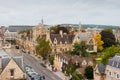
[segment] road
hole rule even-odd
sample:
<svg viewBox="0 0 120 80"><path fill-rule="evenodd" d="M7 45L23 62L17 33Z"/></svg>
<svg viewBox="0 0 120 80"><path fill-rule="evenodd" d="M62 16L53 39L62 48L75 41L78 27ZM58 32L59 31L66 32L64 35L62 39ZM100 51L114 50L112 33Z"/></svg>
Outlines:
<svg viewBox="0 0 120 80"><path fill-rule="evenodd" d="M25 63L25 65L30 65L39 75L44 75L46 79L46 80L63 80L56 75L53 72L45 68L43 66L40 65L40 63L41 61L40 60L39 61L31 56L30 56L30 54L27 54L27 53L23 53L23 57L24 57L24 63ZM20 54L18 53L19 51L13 48L12 49L11 51L12 51L13 55ZM21 52L20 52L21 53ZM20 55L21 55L21 54Z"/></svg>

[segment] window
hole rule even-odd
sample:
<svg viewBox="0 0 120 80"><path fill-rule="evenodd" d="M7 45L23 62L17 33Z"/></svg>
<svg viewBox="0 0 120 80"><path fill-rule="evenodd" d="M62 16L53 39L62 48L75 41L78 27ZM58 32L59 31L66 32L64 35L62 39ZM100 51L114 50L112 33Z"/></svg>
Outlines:
<svg viewBox="0 0 120 80"><path fill-rule="evenodd" d="M89 51L92 51L94 46L93 44L93 40L91 39L89 42L89 48L88 46Z"/></svg>
<svg viewBox="0 0 120 80"><path fill-rule="evenodd" d="M110 77L112 74L112 72L109 72Z"/></svg>
<svg viewBox="0 0 120 80"><path fill-rule="evenodd" d="M10 76L14 76L14 69L10 69Z"/></svg>
<svg viewBox="0 0 120 80"><path fill-rule="evenodd" d="M117 78L119 78L119 74L117 74Z"/></svg>

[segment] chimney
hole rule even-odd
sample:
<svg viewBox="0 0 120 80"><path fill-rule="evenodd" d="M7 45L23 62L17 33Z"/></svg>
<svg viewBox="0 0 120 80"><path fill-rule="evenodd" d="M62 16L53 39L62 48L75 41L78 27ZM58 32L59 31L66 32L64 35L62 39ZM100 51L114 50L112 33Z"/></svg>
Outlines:
<svg viewBox="0 0 120 80"><path fill-rule="evenodd" d="M61 36L62 38L63 36L63 31L61 30L60 29L59 33Z"/></svg>

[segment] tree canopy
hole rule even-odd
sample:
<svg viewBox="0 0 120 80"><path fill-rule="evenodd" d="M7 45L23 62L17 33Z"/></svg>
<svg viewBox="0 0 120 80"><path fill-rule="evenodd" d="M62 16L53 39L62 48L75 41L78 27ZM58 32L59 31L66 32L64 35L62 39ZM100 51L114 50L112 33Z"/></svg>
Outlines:
<svg viewBox="0 0 120 80"><path fill-rule="evenodd" d="M87 56L87 52L86 51L87 47L84 41L83 41L79 43L76 43L72 46L74 47L73 51L68 51L68 53L70 53L72 55L80 55L80 54L85 57Z"/></svg>
<svg viewBox="0 0 120 80"><path fill-rule="evenodd" d="M98 33L94 35L94 37L97 42L97 49L101 51L102 49L103 51L103 46L101 46L105 43L101 40L101 35Z"/></svg>
<svg viewBox="0 0 120 80"><path fill-rule="evenodd" d="M120 55L120 48L113 45L113 46L110 47L105 49L104 52L104 56L102 57L102 61L100 61L104 64L106 64L107 63L109 58L115 56L115 54L119 53Z"/></svg>
<svg viewBox="0 0 120 80"><path fill-rule="evenodd" d="M18 34L29 33L31 31L29 30L22 30L18 32Z"/></svg>
<svg viewBox="0 0 120 80"><path fill-rule="evenodd" d="M101 38L104 43L103 46L104 48L109 47L116 44L115 40L115 36L114 35L111 31L107 30L103 30L100 34L101 34Z"/></svg>
<svg viewBox="0 0 120 80"><path fill-rule="evenodd" d="M48 54L51 50L51 48L49 44L49 41L45 41L47 40L44 38L40 38L38 41L38 45L36 47L36 51L37 55L39 55L43 57L43 59L47 59L46 58Z"/></svg>
<svg viewBox="0 0 120 80"><path fill-rule="evenodd" d="M59 25L55 26L54 26L50 28L51 32L55 34L59 34L59 31L62 30L64 32L62 33L67 33L68 35L69 32L66 27L63 27Z"/></svg>
<svg viewBox="0 0 120 80"><path fill-rule="evenodd" d="M87 78L88 79L93 79L93 70L92 66L87 66L85 70L85 74L84 74Z"/></svg>

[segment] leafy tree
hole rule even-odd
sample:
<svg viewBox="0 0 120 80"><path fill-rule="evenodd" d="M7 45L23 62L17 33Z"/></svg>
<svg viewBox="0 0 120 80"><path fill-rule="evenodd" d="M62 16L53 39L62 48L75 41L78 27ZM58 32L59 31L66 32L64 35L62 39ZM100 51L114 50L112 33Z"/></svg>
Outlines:
<svg viewBox="0 0 120 80"><path fill-rule="evenodd" d="M102 57L102 61L100 61L104 64L106 64L107 63L109 58L115 56L115 54L120 53L120 48L115 46L111 46L111 47L105 49L104 52L104 56Z"/></svg>
<svg viewBox="0 0 120 80"><path fill-rule="evenodd" d="M111 31L107 30L103 30L100 34L101 34L101 38L104 43L103 46L104 48L109 47L116 44L115 40L115 36L114 35Z"/></svg>
<svg viewBox="0 0 120 80"><path fill-rule="evenodd" d="M63 27L59 25L55 26L50 28L51 32L55 34L59 34L59 31L62 30L64 32L62 33L67 33L68 35L69 32L66 27Z"/></svg>
<svg viewBox="0 0 120 80"><path fill-rule="evenodd" d="M94 37L97 42L97 46L98 50L101 50L99 51L103 50L103 46L101 46L105 43L101 40L101 35L98 33L94 35Z"/></svg>
<svg viewBox="0 0 120 80"><path fill-rule="evenodd" d="M44 38L40 38L38 41L38 45L36 47L36 51L37 55L39 55L43 57L43 59L47 59L46 58L48 54L51 50L51 48L49 44L49 41L45 41L47 40Z"/></svg>
<svg viewBox="0 0 120 80"><path fill-rule="evenodd" d="M79 73L75 71L75 72L72 73L72 80L83 80L83 78L82 74Z"/></svg>
<svg viewBox="0 0 120 80"><path fill-rule="evenodd" d="M49 61L52 66L54 63L54 55L50 55L49 57Z"/></svg>
<svg viewBox="0 0 120 80"><path fill-rule="evenodd" d="M82 41L81 43L75 43L73 47L74 47L73 51L70 53L73 55L79 55L81 52L82 56L85 56L83 57L87 56L86 48L87 48L85 44L86 43Z"/></svg>
<svg viewBox="0 0 120 80"><path fill-rule="evenodd" d="M84 74L87 78L88 79L93 79L93 70L92 66L87 66L85 70L85 74Z"/></svg>
<svg viewBox="0 0 120 80"><path fill-rule="evenodd" d="M22 30L17 33L19 34L28 33L30 30Z"/></svg>

